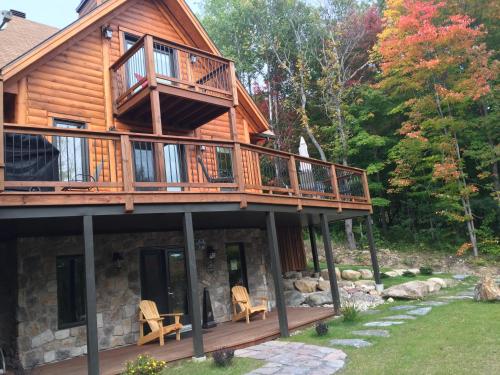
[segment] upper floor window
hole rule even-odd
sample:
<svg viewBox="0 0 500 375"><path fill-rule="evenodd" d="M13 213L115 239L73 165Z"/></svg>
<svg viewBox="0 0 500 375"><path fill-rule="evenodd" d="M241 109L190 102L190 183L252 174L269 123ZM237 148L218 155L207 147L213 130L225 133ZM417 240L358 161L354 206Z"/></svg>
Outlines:
<svg viewBox="0 0 500 375"><path fill-rule="evenodd" d="M58 162L58 167L59 181L65 181L88 182L89 178L89 164L87 140L84 138L76 135L74 136L55 136L53 139L53 144L57 149L59 153ZM55 127L67 129L83 129L86 127L84 123L59 119L54 119L53 123Z"/></svg>

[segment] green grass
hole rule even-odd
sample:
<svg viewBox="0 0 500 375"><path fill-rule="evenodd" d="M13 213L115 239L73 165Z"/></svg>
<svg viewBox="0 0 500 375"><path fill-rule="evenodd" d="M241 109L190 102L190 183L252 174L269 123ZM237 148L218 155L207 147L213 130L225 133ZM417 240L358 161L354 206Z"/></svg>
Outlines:
<svg viewBox="0 0 500 375"><path fill-rule="evenodd" d="M342 348L348 355L348 363L341 375L374 374L430 374L434 375L447 374L459 375L464 374L500 374L500 318L500 304L474 302L470 300L451 302L447 305L434 307L428 315L409 321L402 325L387 328L391 333L391 338L368 338L374 345L368 348L358 349ZM360 338L349 333L354 330L366 328L363 323L376 320L380 317L403 313L389 310L394 304L386 304L376 308L382 312L374 315L361 314L359 320L353 323L346 323L338 319L330 321L330 329L328 335L319 338L311 328L288 339L290 340L328 346L330 338ZM445 290L442 294L450 294L473 284L465 284L456 288ZM399 302L396 304L406 304L412 302Z"/></svg>
<svg viewBox="0 0 500 375"><path fill-rule="evenodd" d="M178 375L176 374L188 375L241 375L251 371L260 367L264 364L262 361L244 358L234 358L230 366L221 368L215 365L212 359L201 362L187 361L183 361L172 364L160 374L162 375Z"/></svg>

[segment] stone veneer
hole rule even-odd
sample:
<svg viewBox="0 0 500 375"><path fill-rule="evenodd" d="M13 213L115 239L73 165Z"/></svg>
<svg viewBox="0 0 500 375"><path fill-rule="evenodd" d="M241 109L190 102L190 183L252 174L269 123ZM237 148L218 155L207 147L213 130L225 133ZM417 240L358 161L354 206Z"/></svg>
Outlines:
<svg viewBox="0 0 500 375"><path fill-rule="evenodd" d="M17 345L21 362L25 368L78 356L86 353L86 326L57 330L57 304L56 255L66 255L83 254L83 242L80 236L60 237L41 237L21 238L17 239L18 259L18 307L17 311L18 331ZM182 232L149 232L147 233L109 234L95 235L95 253L99 349L107 349L135 343L138 337L138 305L140 298L139 248L155 246L162 247L184 245ZM216 249L215 272L209 272L207 265L207 258L204 251L196 251L201 309L203 287L209 288L215 318L219 323L231 318L231 303L225 249L225 243L244 242L250 294L254 297L268 297L274 307L274 289L270 271L265 231L257 229L239 230L217 230L195 231L195 239L205 239L206 244ZM114 267L111 260L113 252L121 252L124 260L120 269Z"/></svg>

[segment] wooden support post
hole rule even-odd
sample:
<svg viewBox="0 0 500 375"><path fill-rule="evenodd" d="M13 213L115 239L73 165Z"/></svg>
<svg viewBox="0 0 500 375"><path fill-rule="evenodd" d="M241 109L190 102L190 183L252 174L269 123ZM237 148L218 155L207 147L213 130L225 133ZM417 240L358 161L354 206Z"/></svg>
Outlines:
<svg viewBox="0 0 500 375"><path fill-rule="evenodd" d="M333 251L331 242L330 231L328 221L326 214L320 214L320 218L324 245L325 251L325 256L328 270L330 285L334 307L335 314L339 315L341 306L340 305L340 299L338 285L336 277L335 266L333 258Z"/></svg>
<svg viewBox="0 0 500 375"><path fill-rule="evenodd" d="M109 130L114 128L114 116L113 101L114 101L111 84L110 59L110 42L107 38L102 38L102 50L103 72L104 93L105 107L105 113L106 129Z"/></svg>
<svg viewBox="0 0 500 375"><path fill-rule="evenodd" d="M161 112L161 108L159 92L157 89L153 89L150 93L151 109L153 132L156 135L163 135ZM166 175L164 155L164 148L163 143L154 142L154 150L157 179L160 183L166 180Z"/></svg>
<svg viewBox="0 0 500 375"><path fill-rule="evenodd" d="M234 142L234 161L233 170L235 175L235 179L238 185L238 192L245 192L244 172L241 147L238 141L237 125L236 116L236 111L234 107L230 107L228 114L229 118L230 130L231 137ZM241 201L241 207L245 208L247 205L246 201Z"/></svg>
<svg viewBox="0 0 500 375"><path fill-rule="evenodd" d="M155 63L154 56L154 38L150 35L146 35L144 41L145 64L146 72L147 77L149 86L153 89L157 88L157 83Z"/></svg>
<svg viewBox="0 0 500 375"><path fill-rule="evenodd" d="M99 375L98 333L97 328L96 290L95 279L94 243L93 232L93 220L92 216L83 216L83 226L85 257L85 266L86 320L87 344L87 352L88 374L91 375Z"/></svg>
<svg viewBox="0 0 500 375"><path fill-rule="evenodd" d="M4 191L5 185L5 170L4 149L4 90L3 77L0 76L0 192Z"/></svg>
<svg viewBox="0 0 500 375"><path fill-rule="evenodd" d="M381 279L379 266L376 251L376 247L373 235L372 222L371 215L366 215L365 219L367 230L367 235L369 243L371 259L374 276L375 281L377 285L377 288L382 289L382 283Z"/></svg>
<svg viewBox="0 0 500 375"><path fill-rule="evenodd" d="M296 160L294 155L291 155L288 162L288 167L291 186L292 189L295 196L300 197L300 190L297 172L296 165Z"/></svg>
<svg viewBox="0 0 500 375"><path fill-rule="evenodd" d="M368 181L366 171L363 171L362 174L362 180L364 192L364 196L368 204L371 204L371 198L370 194Z"/></svg>
<svg viewBox="0 0 500 375"><path fill-rule="evenodd" d="M185 256L188 281L188 294L189 310L191 318L194 353L195 358L205 358L201 322L201 313L198 289L198 281L196 261L195 251L194 230L191 212L183 212L183 225L185 246L186 252Z"/></svg>
<svg viewBox="0 0 500 375"><path fill-rule="evenodd" d="M273 278L275 289L275 294L279 320L279 324L281 337L288 337L289 335L286 305L284 297L284 291L279 251L276 228L275 217L274 212L266 212L266 223L268 240L268 244L271 260L271 265Z"/></svg>
<svg viewBox="0 0 500 375"><path fill-rule="evenodd" d="M16 124L27 124L27 120L28 98L28 85L27 78L23 76L18 82L18 92L16 98L16 109L15 113L16 117Z"/></svg>
<svg viewBox="0 0 500 375"><path fill-rule="evenodd" d="M317 273L321 272L319 261L317 246L315 229L312 220L312 218L309 218L309 223L308 228L311 246L312 258L313 256L314 271Z"/></svg>
<svg viewBox="0 0 500 375"><path fill-rule="evenodd" d="M228 114L229 118L230 132L231 138L234 142L238 140L237 123L236 116L236 111L234 107L230 107Z"/></svg>

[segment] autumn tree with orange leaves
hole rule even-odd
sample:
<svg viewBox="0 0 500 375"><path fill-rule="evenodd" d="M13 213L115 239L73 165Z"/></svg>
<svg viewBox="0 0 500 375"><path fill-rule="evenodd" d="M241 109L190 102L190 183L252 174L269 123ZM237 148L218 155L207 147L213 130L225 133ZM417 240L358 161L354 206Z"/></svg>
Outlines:
<svg viewBox="0 0 500 375"><path fill-rule="evenodd" d="M498 75L498 62L493 59L493 53L487 49L484 43L485 32L482 26L473 26L473 20L469 16L458 14L446 15L446 1L426 0L388 0L384 16L385 29L379 36L379 41L375 52L380 60L382 74L378 87L391 94L406 98L399 109L406 117L399 131L403 138L392 151L391 156L396 165L390 184L395 191L412 188L424 178L426 183L420 185L433 197L446 202L444 209L436 212L450 220L465 222L470 242L461 246L471 248L477 257L478 251L474 214L471 207L471 198L479 188L470 182L464 166L462 138L469 125L462 115L467 108L485 103L492 94L492 82Z"/></svg>

